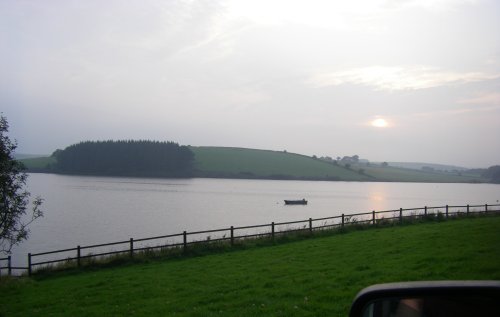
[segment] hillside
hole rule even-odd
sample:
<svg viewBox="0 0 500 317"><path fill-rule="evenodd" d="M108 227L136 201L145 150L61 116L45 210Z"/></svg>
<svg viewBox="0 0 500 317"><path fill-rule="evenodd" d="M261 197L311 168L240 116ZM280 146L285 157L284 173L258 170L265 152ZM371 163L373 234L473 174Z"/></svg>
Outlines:
<svg viewBox="0 0 500 317"><path fill-rule="evenodd" d="M488 180L467 172L446 172L435 170L429 170L425 171L399 167L363 163L353 164L348 168L341 164L335 164L303 155L279 151L226 147L200 147L190 146L189 148L194 154L193 167L194 165L193 177L227 178L269 179L327 180L340 181L379 181L402 182L455 182L460 183L487 182ZM54 172L49 167L56 162L54 157L42 157L19 160L32 172Z"/></svg>
<svg viewBox="0 0 500 317"><path fill-rule="evenodd" d="M46 157L50 155L38 154L28 154L18 153L14 153L14 159L19 160L29 159L33 158Z"/></svg>
<svg viewBox="0 0 500 317"><path fill-rule="evenodd" d="M385 167L373 164L369 165L363 163L351 165L349 169L341 164L337 165L310 157L302 155L278 151L272 151L238 148L210 147L190 147L195 154L195 162L196 174L200 177L259 178L336 180L353 181L379 181L402 182L455 182L459 183L484 182L485 180L475 175L452 173L437 171L426 171L389 166Z"/></svg>
<svg viewBox="0 0 500 317"><path fill-rule="evenodd" d="M410 169L420 170L424 169L433 169L437 171L441 171L445 172L446 171L450 172L455 171L466 171L469 169L468 168L452 165L438 164L432 163L410 162L387 162L390 166L403 168Z"/></svg>
<svg viewBox="0 0 500 317"><path fill-rule="evenodd" d="M54 157L50 156L43 156L39 157L33 157L21 159L19 159L30 172L46 172L49 168L52 165L56 163L56 159Z"/></svg>
<svg viewBox="0 0 500 317"><path fill-rule="evenodd" d="M362 181L371 180L371 176L362 175L355 171L349 169L324 162L307 156L279 151L258 150L254 149L219 147L190 147L195 154L195 167L197 176L206 177L255 178L278 179L307 179L330 180Z"/></svg>
<svg viewBox="0 0 500 317"><path fill-rule="evenodd" d="M394 167L391 166L385 167L374 165L364 166L359 167L365 169L365 173L372 176L380 181L399 182L427 182L432 183L436 182L451 183L464 183L485 182L485 180L478 176L466 174L450 173L439 171L424 171L406 168Z"/></svg>

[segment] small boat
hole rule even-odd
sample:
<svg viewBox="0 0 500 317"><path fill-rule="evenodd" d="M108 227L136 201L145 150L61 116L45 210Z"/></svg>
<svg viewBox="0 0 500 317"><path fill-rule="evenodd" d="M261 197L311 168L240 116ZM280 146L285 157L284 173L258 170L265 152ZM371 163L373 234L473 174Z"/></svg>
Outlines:
<svg viewBox="0 0 500 317"><path fill-rule="evenodd" d="M307 205L307 200L303 199L301 200L284 200L286 206L287 205Z"/></svg>

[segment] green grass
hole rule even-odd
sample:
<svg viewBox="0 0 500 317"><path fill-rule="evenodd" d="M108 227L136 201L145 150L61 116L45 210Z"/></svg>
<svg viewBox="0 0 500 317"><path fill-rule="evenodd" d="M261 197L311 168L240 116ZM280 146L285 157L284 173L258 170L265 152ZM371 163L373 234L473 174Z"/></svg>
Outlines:
<svg viewBox="0 0 500 317"><path fill-rule="evenodd" d="M354 165L349 169L302 155L284 152L237 148L211 147L190 147L195 154L195 166L200 172L200 176L218 177L267 178L286 178L323 179L355 181L387 181L410 182L485 182L482 178L469 175L462 175L440 172L429 172L410 169L393 167L367 166L363 164ZM359 173L360 168L364 170L363 174Z"/></svg>
<svg viewBox="0 0 500 317"><path fill-rule="evenodd" d="M461 219L412 225L370 229L270 246L204 256L126 265L92 270L62 272L49 276L41 275L36 278L7 279L0 282L0 315L5 316L238 316L346 316L353 297L363 287L376 283L417 280L500 279L500 216Z"/></svg>
<svg viewBox="0 0 500 317"><path fill-rule="evenodd" d="M202 175L214 177L224 176L228 177L267 178L288 178L325 179L348 180L356 181L363 180L370 180L370 176L361 175L355 171L324 162L307 156L279 151L274 151L238 148L212 147L190 147L195 154L195 168L199 170Z"/></svg>
<svg viewBox="0 0 500 317"><path fill-rule="evenodd" d="M39 169L43 169L47 168L48 165L56 163L56 159L53 157L37 157L35 158L29 158L18 160L22 163L29 169L34 170Z"/></svg>

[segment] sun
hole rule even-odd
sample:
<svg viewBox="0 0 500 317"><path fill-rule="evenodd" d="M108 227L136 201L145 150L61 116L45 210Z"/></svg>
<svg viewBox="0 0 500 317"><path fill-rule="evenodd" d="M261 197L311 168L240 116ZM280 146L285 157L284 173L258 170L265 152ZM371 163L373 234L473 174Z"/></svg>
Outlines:
<svg viewBox="0 0 500 317"><path fill-rule="evenodd" d="M388 127L388 123L385 119L381 118L376 118L375 120L371 121L371 125L374 127L379 128L384 128Z"/></svg>

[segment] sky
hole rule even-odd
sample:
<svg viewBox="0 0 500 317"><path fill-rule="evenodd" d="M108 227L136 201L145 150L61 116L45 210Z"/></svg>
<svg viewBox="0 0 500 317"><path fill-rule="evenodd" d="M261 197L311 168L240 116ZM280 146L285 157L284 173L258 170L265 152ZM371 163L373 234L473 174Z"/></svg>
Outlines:
<svg viewBox="0 0 500 317"><path fill-rule="evenodd" d="M470 167L486 167L500 163L500 1L490 0L354 0L346 1L312 0L159 1L85 0L0 0L0 110L10 123L10 136L18 141L18 153L47 154L80 141L99 140L146 139L177 142L183 145L248 147L333 157L356 154L371 161L394 161L439 163Z"/></svg>

